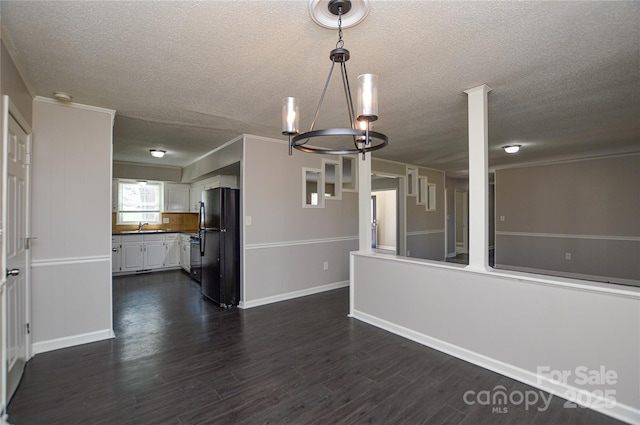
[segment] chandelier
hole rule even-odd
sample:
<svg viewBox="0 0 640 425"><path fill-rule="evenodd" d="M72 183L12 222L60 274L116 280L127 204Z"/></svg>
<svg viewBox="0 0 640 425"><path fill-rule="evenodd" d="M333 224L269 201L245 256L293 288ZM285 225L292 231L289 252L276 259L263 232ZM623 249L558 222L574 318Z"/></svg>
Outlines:
<svg viewBox="0 0 640 425"><path fill-rule="evenodd" d="M300 133L299 128L299 100L294 97L287 97L283 99L282 117L282 134L288 136L289 142L289 156L293 148L308 153L343 155L348 154L362 154L363 160L366 153L380 149L387 145L388 139L386 135L371 130L371 122L378 120L377 76L373 74L363 74L358 77L357 106L357 116L354 107L345 63L350 59L350 52L344 48L344 42L342 38L342 16L351 10L351 0L329 0L328 9L330 13L338 17L338 40L335 48L330 52L331 66L309 131ZM315 129L316 124L335 65L339 64L351 128L335 128ZM353 144L343 149L331 149L306 145L312 138L341 136Z"/></svg>

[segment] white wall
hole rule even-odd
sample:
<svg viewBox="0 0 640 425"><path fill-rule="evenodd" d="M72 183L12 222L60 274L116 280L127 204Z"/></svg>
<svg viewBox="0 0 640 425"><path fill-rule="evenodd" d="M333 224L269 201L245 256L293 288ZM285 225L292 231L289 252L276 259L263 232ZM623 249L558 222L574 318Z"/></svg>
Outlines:
<svg viewBox="0 0 640 425"><path fill-rule="evenodd" d="M302 167L322 169L322 155L308 154L295 151L289 158L287 144L281 141L246 135L244 139L243 171L244 251L243 307L249 307L309 294L347 285L349 277L349 252L358 248L358 224L357 193L347 192L342 194L342 199L325 199L325 208L302 208ZM328 270L324 270L324 262L328 262ZM248 216L252 225L246 225Z"/></svg>
<svg viewBox="0 0 640 425"><path fill-rule="evenodd" d="M112 128L114 111L73 104L68 105L44 98L35 98L33 105L32 206L32 234L35 239L32 248L32 337L34 353L50 350L112 337L111 254L111 194Z"/></svg>
<svg viewBox="0 0 640 425"><path fill-rule="evenodd" d="M640 289L599 284L566 279L556 279L515 272L472 273L458 265L407 259L391 259L353 253L352 316L481 366L537 387L562 395L569 387L546 382L537 383L537 368L547 366L555 370L575 370L579 365L596 370L602 365L618 374L618 382L605 388L615 390L616 409L605 409L604 413L629 421L640 419ZM592 391L594 387L569 381L570 386ZM389 282L394 282L394 290L389 292Z"/></svg>

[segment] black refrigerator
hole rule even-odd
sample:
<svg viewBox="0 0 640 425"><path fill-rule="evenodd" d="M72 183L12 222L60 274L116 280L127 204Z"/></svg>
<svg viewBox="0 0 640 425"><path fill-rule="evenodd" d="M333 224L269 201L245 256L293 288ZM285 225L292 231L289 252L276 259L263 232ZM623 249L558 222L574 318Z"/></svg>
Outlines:
<svg viewBox="0 0 640 425"><path fill-rule="evenodd" d="M238 304L240 297L240 261L239 190L228 188L216 188L203 191L199 215L201 263L201 291L204 296L223 307L230 307Z"/></svg>

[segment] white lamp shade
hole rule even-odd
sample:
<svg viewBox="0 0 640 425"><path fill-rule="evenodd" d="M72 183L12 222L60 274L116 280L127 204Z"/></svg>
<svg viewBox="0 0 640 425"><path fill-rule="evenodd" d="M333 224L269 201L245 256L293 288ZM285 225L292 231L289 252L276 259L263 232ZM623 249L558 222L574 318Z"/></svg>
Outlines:
<svg viewBox="0 0 640 425"><path fill-rule="evenodd" d="M283 99L282 118L282 134L297 134L299 131L299 108L298 99L294 97L287 97Z"/></svg>
<svg viewBox="0 0 640 425"><path fill-rule="evenodd" d="M363 74L358 77L357 113L358 119L362 120L375 121L378 116L378 79L376 75L372 74Z"/></svg>

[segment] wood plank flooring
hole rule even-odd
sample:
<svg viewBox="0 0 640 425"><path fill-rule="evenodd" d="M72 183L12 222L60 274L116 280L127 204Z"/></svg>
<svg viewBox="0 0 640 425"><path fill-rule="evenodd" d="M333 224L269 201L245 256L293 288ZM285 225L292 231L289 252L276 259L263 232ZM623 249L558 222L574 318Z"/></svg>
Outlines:
<svg viewBox="0 0 640 425"><path fill-rule="evenodd" d="M60 424L373 424L564 424L615 424L619 422L591 410L563 408L564 400L555 397L547 410L541 401L533 406L511 404L498 406L507 409L507 413L492 413L494 406L464 403L464 392L490 390L501 384L507 393L531 391L541 394L533 388L347 317L348 309L348 290L342 289L247 310L223 310L201 298L197 285L182 271L174 271L114 278L114 321L117 338L37 355L28 364L21 384L8 408L10 422L15 425Z"/></svg>

